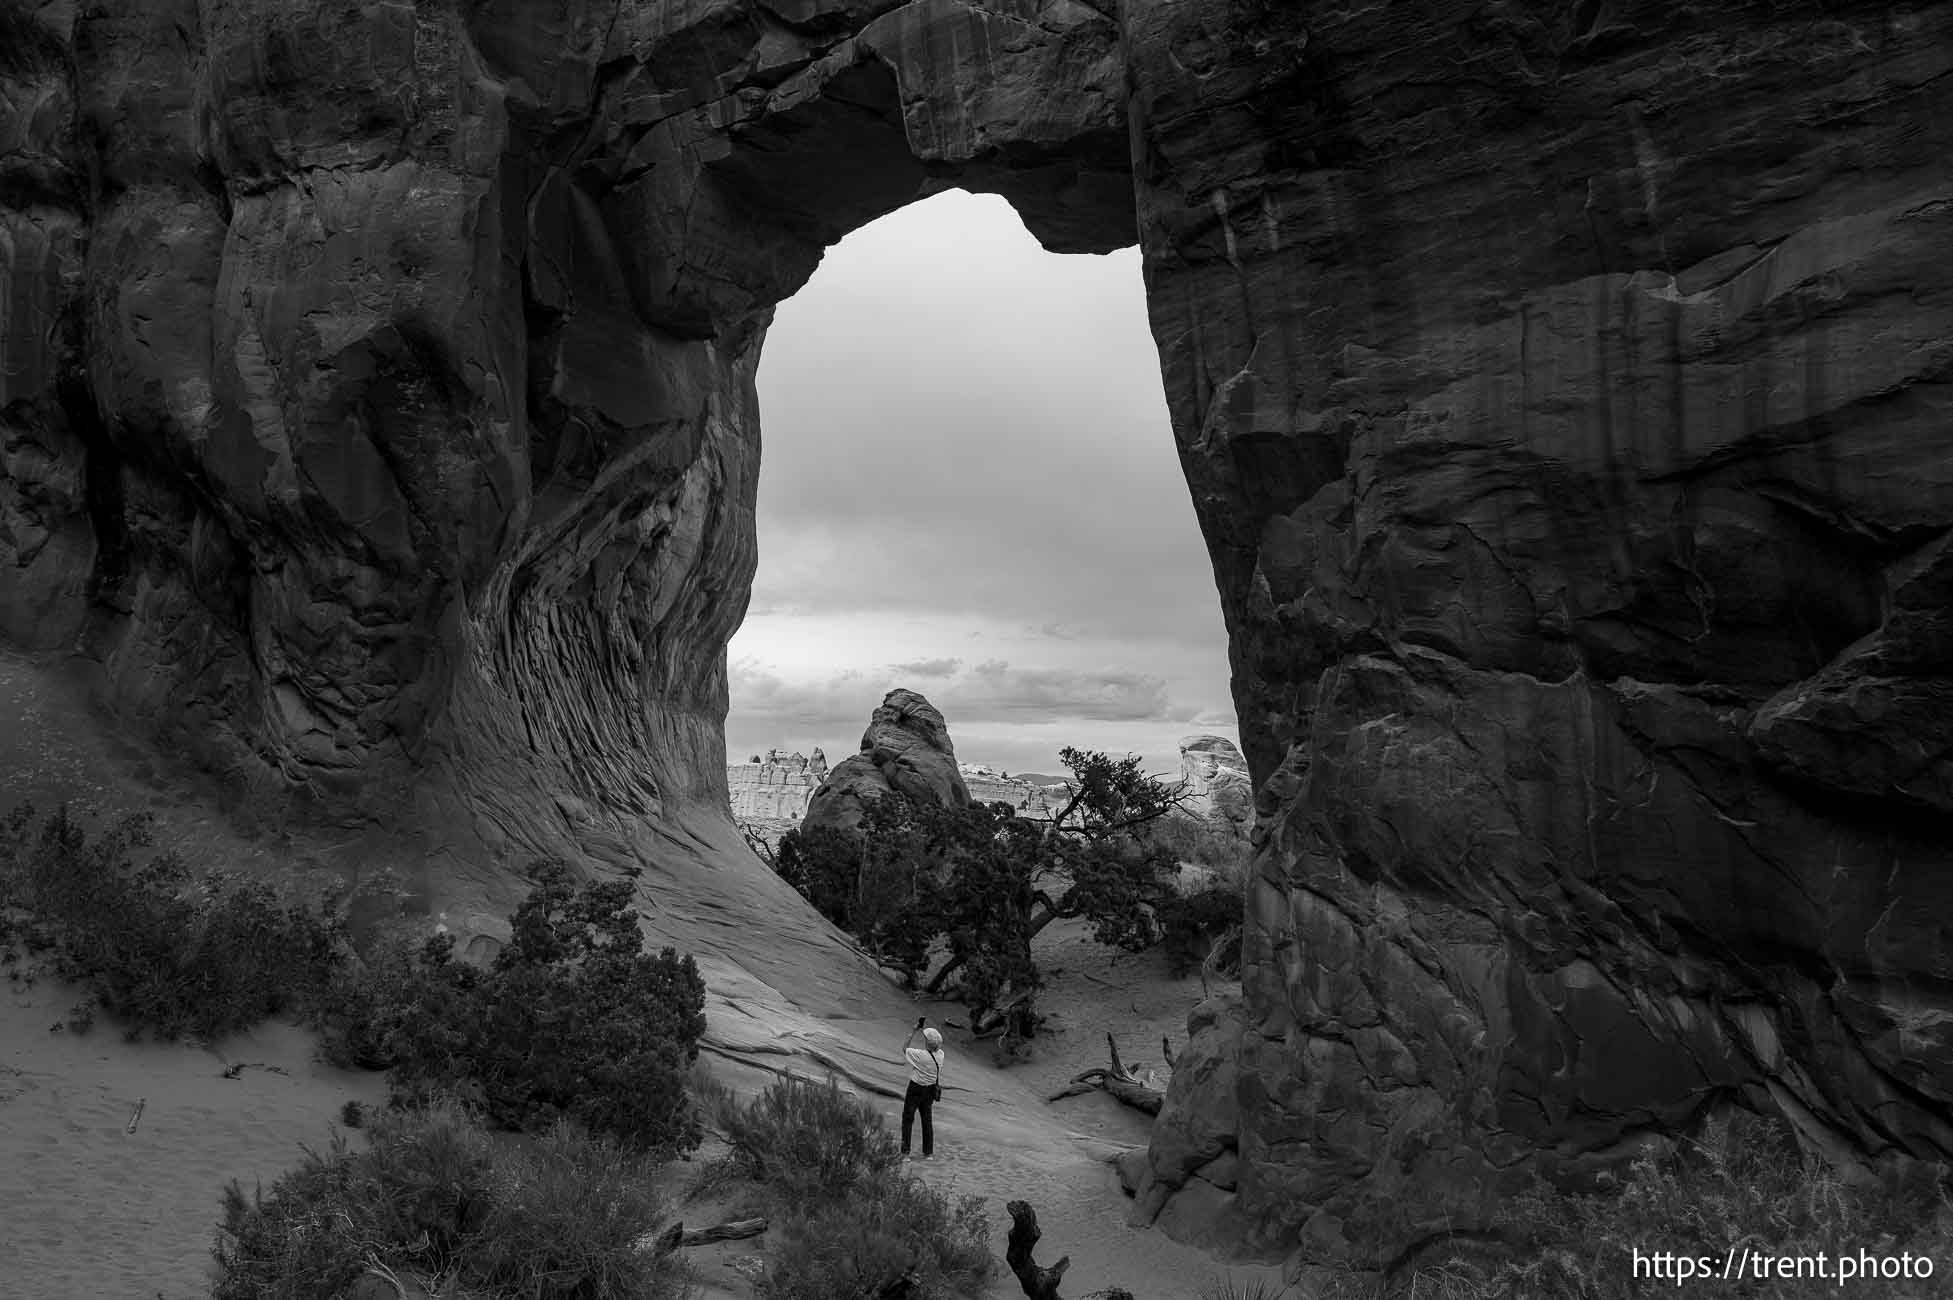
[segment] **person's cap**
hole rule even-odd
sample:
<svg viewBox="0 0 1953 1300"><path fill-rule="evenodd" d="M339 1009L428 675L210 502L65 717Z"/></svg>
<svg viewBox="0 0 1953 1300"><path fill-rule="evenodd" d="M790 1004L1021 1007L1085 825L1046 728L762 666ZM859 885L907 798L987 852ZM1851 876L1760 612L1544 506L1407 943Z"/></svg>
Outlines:
<svg viewBox="0 0 1953 1300"><path fill-rule="evenodd" d="M941 1045L942 1039L941 1032L932 1026L924 1030L924 1039L931 1047Z"/></svg>

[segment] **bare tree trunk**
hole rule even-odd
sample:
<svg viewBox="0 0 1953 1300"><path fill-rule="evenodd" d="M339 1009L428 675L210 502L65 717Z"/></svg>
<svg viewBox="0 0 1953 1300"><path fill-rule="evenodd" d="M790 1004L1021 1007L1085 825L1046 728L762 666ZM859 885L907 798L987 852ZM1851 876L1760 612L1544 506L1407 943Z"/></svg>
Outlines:
<svg viewBox="0 0 1953 1300"><path fill-rule="evenodd" d="M769 1222L763 1217L731 1221L707 1228L688 1230L678 1221L659 1233L638 1238L637 1249L655 1254L668 1254L682 1247L689 1247L721 1241L748 1238L766 1231Z"/></svg>
<svg viewBox="0 0 1953 1300"><path fill-rule="evenodd" d="M1078 1075L1064 1088L1048 1100L1055 1101L1101 1088L1124 1104L1154 1116L1159 1114L1165 1099L1164 1092L1146 1086L1122 1064L1113 1036L1107 1033L1111 1067L1088 1070Z"/></svg>
<svg viewBox="0 0 1953 1300"><path fill-rule="evenodd" d="M965 962L965 958L960 955L952 957L929 981L925 987L924 992L931 996L937 995L948 976L960 968Z"/></svg>
<svg viewBox="0 0 1953 1300"><path fill-rule="evenodd" d="M1058 1292L1058 1286L1070 1262L1068 1256L1063 1257L1054 1265L1048 1268L1037 1265L1032 1255L1041 1235L1034 1209L1026 1202L1014 1200L1006 1204L1013 1223L1007 1238L1006 1261L1018 1280L1025 1296L1030 1300L1062 1300Z"/></svg>
<svg viewBox="0 0 1953 1300"><path fill-rule="evenodd" d="M742 821L738 826L749 848L777 873L778 863L774 850L752 826Z"/></svg>
<svg viewBox="0 0 1953 1300"><path fill-rule="evenodd" d="M963 955L955 955L933 976L923 990L930 996L937 996L949 976L960 969L967 961ZM1026 938L1027 943L1063 914L1047 902L1045 911L1030 922Z"/></svg>

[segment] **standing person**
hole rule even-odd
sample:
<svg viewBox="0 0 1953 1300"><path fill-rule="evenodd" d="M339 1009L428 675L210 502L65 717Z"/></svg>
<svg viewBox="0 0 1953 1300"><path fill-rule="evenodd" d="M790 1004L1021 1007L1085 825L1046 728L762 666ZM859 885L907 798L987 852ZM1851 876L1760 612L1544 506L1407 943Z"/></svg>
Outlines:
<svg viewBox="0 0 1953 1300"><path fill-rule="evenodd" d="M933 1153L932 1105L940 1096L944 1055L941 1048L942 1036L939 1030L926 1026L926 1017L919 1017L904 1044L904 1057L909 1069L909 1077L904 1099L901 1125L902 1151L905 1159L909 1157L914 1119L920 1113L922 1136L922 1158L930 1158ZM924 1047L914 1046L918 1031L923 1036Z"/></svg>

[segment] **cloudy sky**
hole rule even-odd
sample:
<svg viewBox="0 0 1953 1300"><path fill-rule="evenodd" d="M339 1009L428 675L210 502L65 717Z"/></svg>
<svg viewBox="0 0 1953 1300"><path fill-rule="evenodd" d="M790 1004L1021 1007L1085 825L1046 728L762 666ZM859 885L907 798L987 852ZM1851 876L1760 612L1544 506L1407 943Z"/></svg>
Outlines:
<svg viewBox="0 0 1953 1300"><path fill-rule="evenodd" d="M759 493L759 570L748 619L732 643L728 757L736 762L764 749L824 747L832 761L854 751L872 709L898 685L921 691L945 714L959 758L1015 771L1059 772L1063 745L1143 755L1150 771L1177 772L1179 738L1199 731L1235 736L1219 602L1172 443L1135 249L1098 257L1046 254L1000 198L951 192L896 212L832 248L808 287L780 308L758 372L764 443Z"/></svg>

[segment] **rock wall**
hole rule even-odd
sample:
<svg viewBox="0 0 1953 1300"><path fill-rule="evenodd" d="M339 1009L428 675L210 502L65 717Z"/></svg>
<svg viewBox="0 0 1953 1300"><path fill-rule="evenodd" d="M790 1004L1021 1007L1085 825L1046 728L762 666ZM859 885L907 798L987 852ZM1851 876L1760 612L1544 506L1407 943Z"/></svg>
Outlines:
<svg viewBox="0 0 1953 1300"><path fill-rule="evenodd" d="M1143 249L1174 426L1223 597L1244 748L1258 786L1261 844L1247 927L1245 1019L1238 1055L1239 1172L1228 1198L1268 1249L1379 1264L1482 1214L1500 1192L1542 1162L1573 1172L1736 1099L1781 1106L1816 1145L1863 1160L1953 1154L1953 680L1953 440L1953 5L1417 3L1353 6L1138 1L1125 5ZM1201 1132L1199 1095L1177 1088L1162 1126ZM1160 1140L1155 1180L1173 1190L1185 1141Z"/></svg>
<svg viewBox="0 0 1953 1300"><path fill-rule="evenodd" d="M641 874L651 924L759 966L789 949L753 937L786 898L724 823L724 647L750 590L758 435L753 376L770 313L847 230L944 185L1001 191L1053 250L1141 246L1174 427L1222 599L1260 839L1239 1033L1215 1020L1170 1103L1139 1202L1181 1231L1225 1211L1241 1249L1380 1262L1474 1219L1534 1165L1596 1161L1736 1097L1779 1104L1817 1144L1858 1160L1953 1153L1953 653L1953 457L1945 433L1953 407L1953 4L1420 0L1364 6L1229 0L579 0L325 7L310 0L0 0L0 627L9 647L92 665L101 702L127 733L220 774L236 817L408 843L429 905L490 930L528 854ZM1220 1088L1237 1101L1233 1156L1189 1110ZM824 997L873 999L872 983L834 975Z"/></svg>

